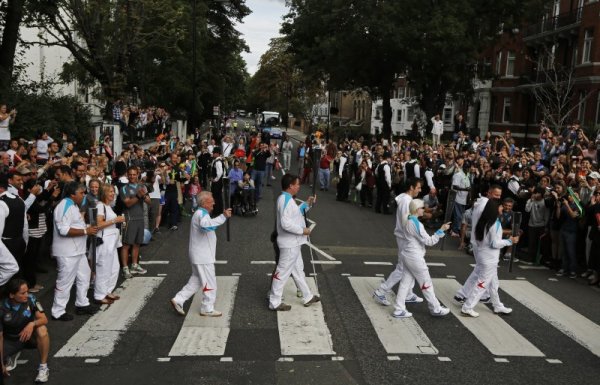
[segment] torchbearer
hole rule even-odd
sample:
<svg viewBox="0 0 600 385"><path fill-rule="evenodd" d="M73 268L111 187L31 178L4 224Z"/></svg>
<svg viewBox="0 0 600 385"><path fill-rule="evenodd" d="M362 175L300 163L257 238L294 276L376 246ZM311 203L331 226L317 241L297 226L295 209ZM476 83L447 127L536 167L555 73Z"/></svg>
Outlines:
<svg viewBox="0 0 600 385"><path fill-rule="evenodd" d="M203 191L198 194L198 201L200 209L195 212L191 221L189 248L188 254L192 265L192 274L187 283L170 301L175 311L181 315L186 315L182 305L201 288L203 297L200 312L200 316L217 317L223 315L220 311L213 309L216 298L217 285L214 265L215 261L217 237L215 232L216 228L226 222L231 216L231 208L225 209L222 214L214 218L210 216L215 205L215 201L211 192Z"/></svg>
<svg viewBox="0 0 600 385"><path fill-rule="evenodd" d="M305 278L303 262L301 252L301 246L307 243L307 237L311 231L306 225L303 213L308 210L315 200L314 196L310 196L305 203L298 206L294 199L300 188L300 180L296 175L285 174L282 179L282 192L277 201L277 219L276 223L277 237L277 244L280 250L280 255L278 263L272 277L271 291L269 297L269 309L276 311L289 311L291 306L282 302L282 294L287 280L292 274L298 288L302 293L303 303L305 307L320 301L320 297L311 293Z"/></svg>

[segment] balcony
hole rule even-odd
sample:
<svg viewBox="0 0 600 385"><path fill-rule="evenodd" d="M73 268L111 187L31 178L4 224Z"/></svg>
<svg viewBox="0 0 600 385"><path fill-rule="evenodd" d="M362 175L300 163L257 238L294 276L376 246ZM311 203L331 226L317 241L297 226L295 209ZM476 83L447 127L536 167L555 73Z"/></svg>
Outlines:
<svg viewBox="0 0 600 385"><path fill-rule="evenodd" d="M582 16L582 6L574 11L563 13L553 17L545 18L539 23L530 25L524 28L523 37L524 42L532 42L539 39L551 38L557 35L562 36L570 32L575 33L580 24Z"/></svg>

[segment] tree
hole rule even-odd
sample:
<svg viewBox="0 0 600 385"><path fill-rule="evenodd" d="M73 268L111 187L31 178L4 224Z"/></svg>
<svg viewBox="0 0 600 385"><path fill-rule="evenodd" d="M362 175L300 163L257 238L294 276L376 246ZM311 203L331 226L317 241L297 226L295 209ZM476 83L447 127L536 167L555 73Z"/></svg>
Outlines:
<svg viewBox="0 0 600 385"><path fill-rule="evenodd" d="M533 11L548 0L497 0L491 1L466 0L290 0L291 11L287 16L282 31L288 39L301 69L330 78L331 87L365 87L383 98L383 137L391 137L391 117L390 96L392 85L398 74L406 74L411 88L415 90L421 107L429 117L442 109L448 94L471 94L474 65L481 50L493 44L500 29L520 26L522 21L533 15Z"/></svg>
<svg viewBox="0 0 600 385"><path fill-rule="evenodd" d="M536 66L538 77L532 89L533 96L546 124L559 135L572 115L594 92L590 91L586 93L583 97L574 102L575 74L574 67L569 65L563 65L557 61L553 52L548 47L544 47L539 60L530 59Z"/></svg>
<svg viewBox="0 0 600 385"><path fill-rule="evenodd" d="M197 29L198 51L211 54L199 55L196 64L201 75L195 85L190 82L192 65L190 59L192 48L190 31L191 17L190 0L119 0L115 1L95 0L30 0L35 23L44 32L40 35L45 45L54 45L68 48L75 61L64 71L65 79L76 78L84 83L97 82L101 88L100 96L106 101L106 114L110 113L111 103L134 93L134 86L146 102L152 101L169 107L173 111L189 111L191 90L203 81L207 82L215 77L219 79L209 88L219 96L225 94L223 77L240 68L229 64L230 59L246 47L233 25L241 20L250 12L243 0L233 0L226 4L219 1L198 1L200 11L196 23L207 27Z"/></svg>
<svg viewBox="0 0 600 385"><path fill-rule="evenodd" d="M6 95L11 86L13 78L13 69L16 49L18 41L19 31L24 12L25 0L8 0L6 1L0 1L0 26L2 30L2 39L0 45L0 100L6 97Z"/></svg>
<svg viewBox="0 0 600 385"><path fill-rule="evenodd" d="M293 55L289 51L289 44L284 38L273 38L270 43L268 51L261 56L258 69L249 82L249 101L252 101L251 110L257 109L282 111L282 117L286 126L288 113L298 116L304 115L309 108L308 103L312 103L312 98L320 92L320 83L306 76L295 63Z"/></svg>

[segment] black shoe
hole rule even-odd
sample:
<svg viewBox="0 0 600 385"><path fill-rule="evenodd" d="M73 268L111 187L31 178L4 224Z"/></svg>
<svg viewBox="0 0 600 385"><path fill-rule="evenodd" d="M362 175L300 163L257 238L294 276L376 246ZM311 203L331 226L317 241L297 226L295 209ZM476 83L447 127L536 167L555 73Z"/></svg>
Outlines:
<svg viewBox="0 0 600 385"><path fill-rule="evenodd" d="M77 315L92 315L96 314L99 310L99 307L90 305L83 307L76 307L76 311L75 311Z"/></svg>
<svg viewBox="0 0 600 385"><path fill-rule="evenodd" d="M304 307L308 307L312 304L315 303L320 302L320 297L317 295L313 295L313 296L308 302L304 304Z"/></svg>
<svg viewBox="0 0 600 385"><path fill-rule="evenodd" d="M71 314L67 313L63 313L60 317L57 317L51 316L51 319L57 321L72 321L74 318L75 317Z"/></svg>
<svg viewBox="0 0 600 385"><path fill-rule="evenodd" d="M462 304L464 304L465 300L465 298L458 296L454 296L454 300L459 303Z"/></svg>

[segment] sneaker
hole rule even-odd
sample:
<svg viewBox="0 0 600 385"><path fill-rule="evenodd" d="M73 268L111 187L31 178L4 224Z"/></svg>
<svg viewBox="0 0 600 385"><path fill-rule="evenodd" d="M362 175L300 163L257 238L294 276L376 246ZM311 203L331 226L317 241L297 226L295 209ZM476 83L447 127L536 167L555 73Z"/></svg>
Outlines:
<svg viewBox="0 0 600 385"><path fill-rule="evenodd" d="M564 269L560 269L556 274L556 276L561 277L564 275L565 275L565 273Z"/></svg>
<svg viewBox="0 0 600 385"><path fill-rule="evenodd" d="M8 358L5 366L7 371L11 371L15 369L18 363L18 359L21 353L22 352L18 352L13 355L9 357Z"/></svg>
<svg viewBox="0 0 600 385"><path fill-rule="evenodd" d="M513 262L516 263L520 262L520 259L516 257L513 257Z"/></svg>
<svg viewBox="0 0 600 385"><path fill-rule="evenodd" d="M287 311L291 310L291 306L286 304L282 302L279 306L275 308L271 308L270 310L277 311Z"/></svg>
<svg viewBox="0 0 600 385"><path fill-rule="evenodd" d="M147 270L143 268L138 264L132 264L130 268L130 273L133 274L138 274L143 275L147 273Z"/></svg>
<svg viewBox="0 0 600 385"><path fill-rule="evenodd" d="M178 227L175 225L173 225L170 229L170 231L174 231L178 230Z"/></svg>
<svg viewBox="0 0 600 385"><path fill-rule="evenodd" d="M587 269L589 270L587 270L583 273L581 275L582 278L587 278L591 275L593 274L593 270Z"/></svg>
<svg viewBox="0 0 600 385"><path fill-rule="evenodd" d="M155 228L152 233L153 234L161 234L160 230L159 228Z"/></svg>
<svg viewBox="0 0 600 385"><path fill-rule="evenodd" d="M303 296L302 291L298 289L296 295L298 298L302 298Z"/></svg>
<svg viewBox="0 0 600 385"><path fill-rule="evenodd" d="M479 317L479 313L476 312L472 309L465 309L464 306L461 310L461 315L475 318Z"/></svg>
<svg viewBox="0 0 600 385"><path fill-rule="evenodd" d="M391 304L385 295L386 294L379 289L376 289L373 293L373 297L375 300L376 301L382 305L386 306L390 306Z"/></svg>
<svg viewBox="0 0 600 385"><path fill-rule="evenodd" d="M304 307L308 307L312 305L314 303L320 302L320 297L317 295L313 295L311 299L305 303L304 302Z"/></svg>
<svg viewBox="0 0 600 385"><path fill-rule="evenodd" d="M276 177L272 175L271 178L273 180L277 179L276 178Z"/></svg>
<svg viewBox="0 0 600 385"><path fill-rule="evenodd" d="M493 310L495 314L499 314L500 315L504 314L506 315L512 313L512 308L508 308L504 306L500 306L498 307L494 307L494 309Z"/></svg>
<svg viewBox="0 0 600 385"><path fill-rule="evenodd" d="M72 314L67 313L63 313L62 315L58 317L52 316L51 317L52 320L59 321L71 321L75 318L74 317Z"/></svg>
<svg viewBox="0 0 600 385"><path fill-rule="evenodd" d="M405 310L401 310L403 311L394 311L392 315L395 318L408 318L412 317L412 313L409 312Z"/></svg>
<svg viewBox="0 0 600 385"><path fill-rule="evenodd" d="M424 299L415 294L414 294L411 296L406 298L405 303L420 303L424 301Z"/></svg>
<svg viewBox="0 0 600 385"><path fill-rule="evenodd" d="M438 312L431 312L431 315L435 317L439 317L446 316L450 311L449 309L443 306L441 306Z"/></svg>
<svg viewBox="0 0 600 385"><path fill-rule="evenodd" d="M171 299L170 302L174 310L180 315L185 315L185 312L182 306L175 301L175 299Z"/></svg>
<svg viewBox="0 0 600 385"><path fill-rule="evenodd" d="M222 316L222 312L215 310L210 311L212 312L202 312L201 310L200 314L201 316L212 317L218 317Z"/></svg>
<svg viewBox="0 0 600 385"><path fill-rule="evenodd" d="M132 275L128 267L123 267L122 270L122 275L124 279L128 279L132 278Z"/></svg>
<svg viewBox="0 0 600 385"><path fill-rule="evenodd" d="M461 297L457 295L455 295L453 299L455 299L453 300L460 304L464 304L464 303L466 299L463 297Z"/></svg>
<svg viewBox="0 0 600 385"><path fill-rule="evenodd" d="M491 298L489 297L485 298L480 298L479 302L482 303L486 304L489 303L490 303Z"/></svg>
<svg viewBox="0 0 600 385"><path fill-rule="evenodd" d="M577 277L577 274L575 272L571 272L569 275L569 278L574 279L578 278Z"/></svg>
<svg viewBox="0 0 600 385"><path fill-rule="evenodd" d="M99 307L90 305L82 307L75 307L75 313L78 315L92 315L96 314L99 310Z"/></svg>
<svg viewBox="0 0 600 385"><path fill-rule="evenodd" d="M43 367L41 365L38 369L38 373L35 380L36 383L44 383L48 382L49 376L49 369L47 365Z"/></svg>

